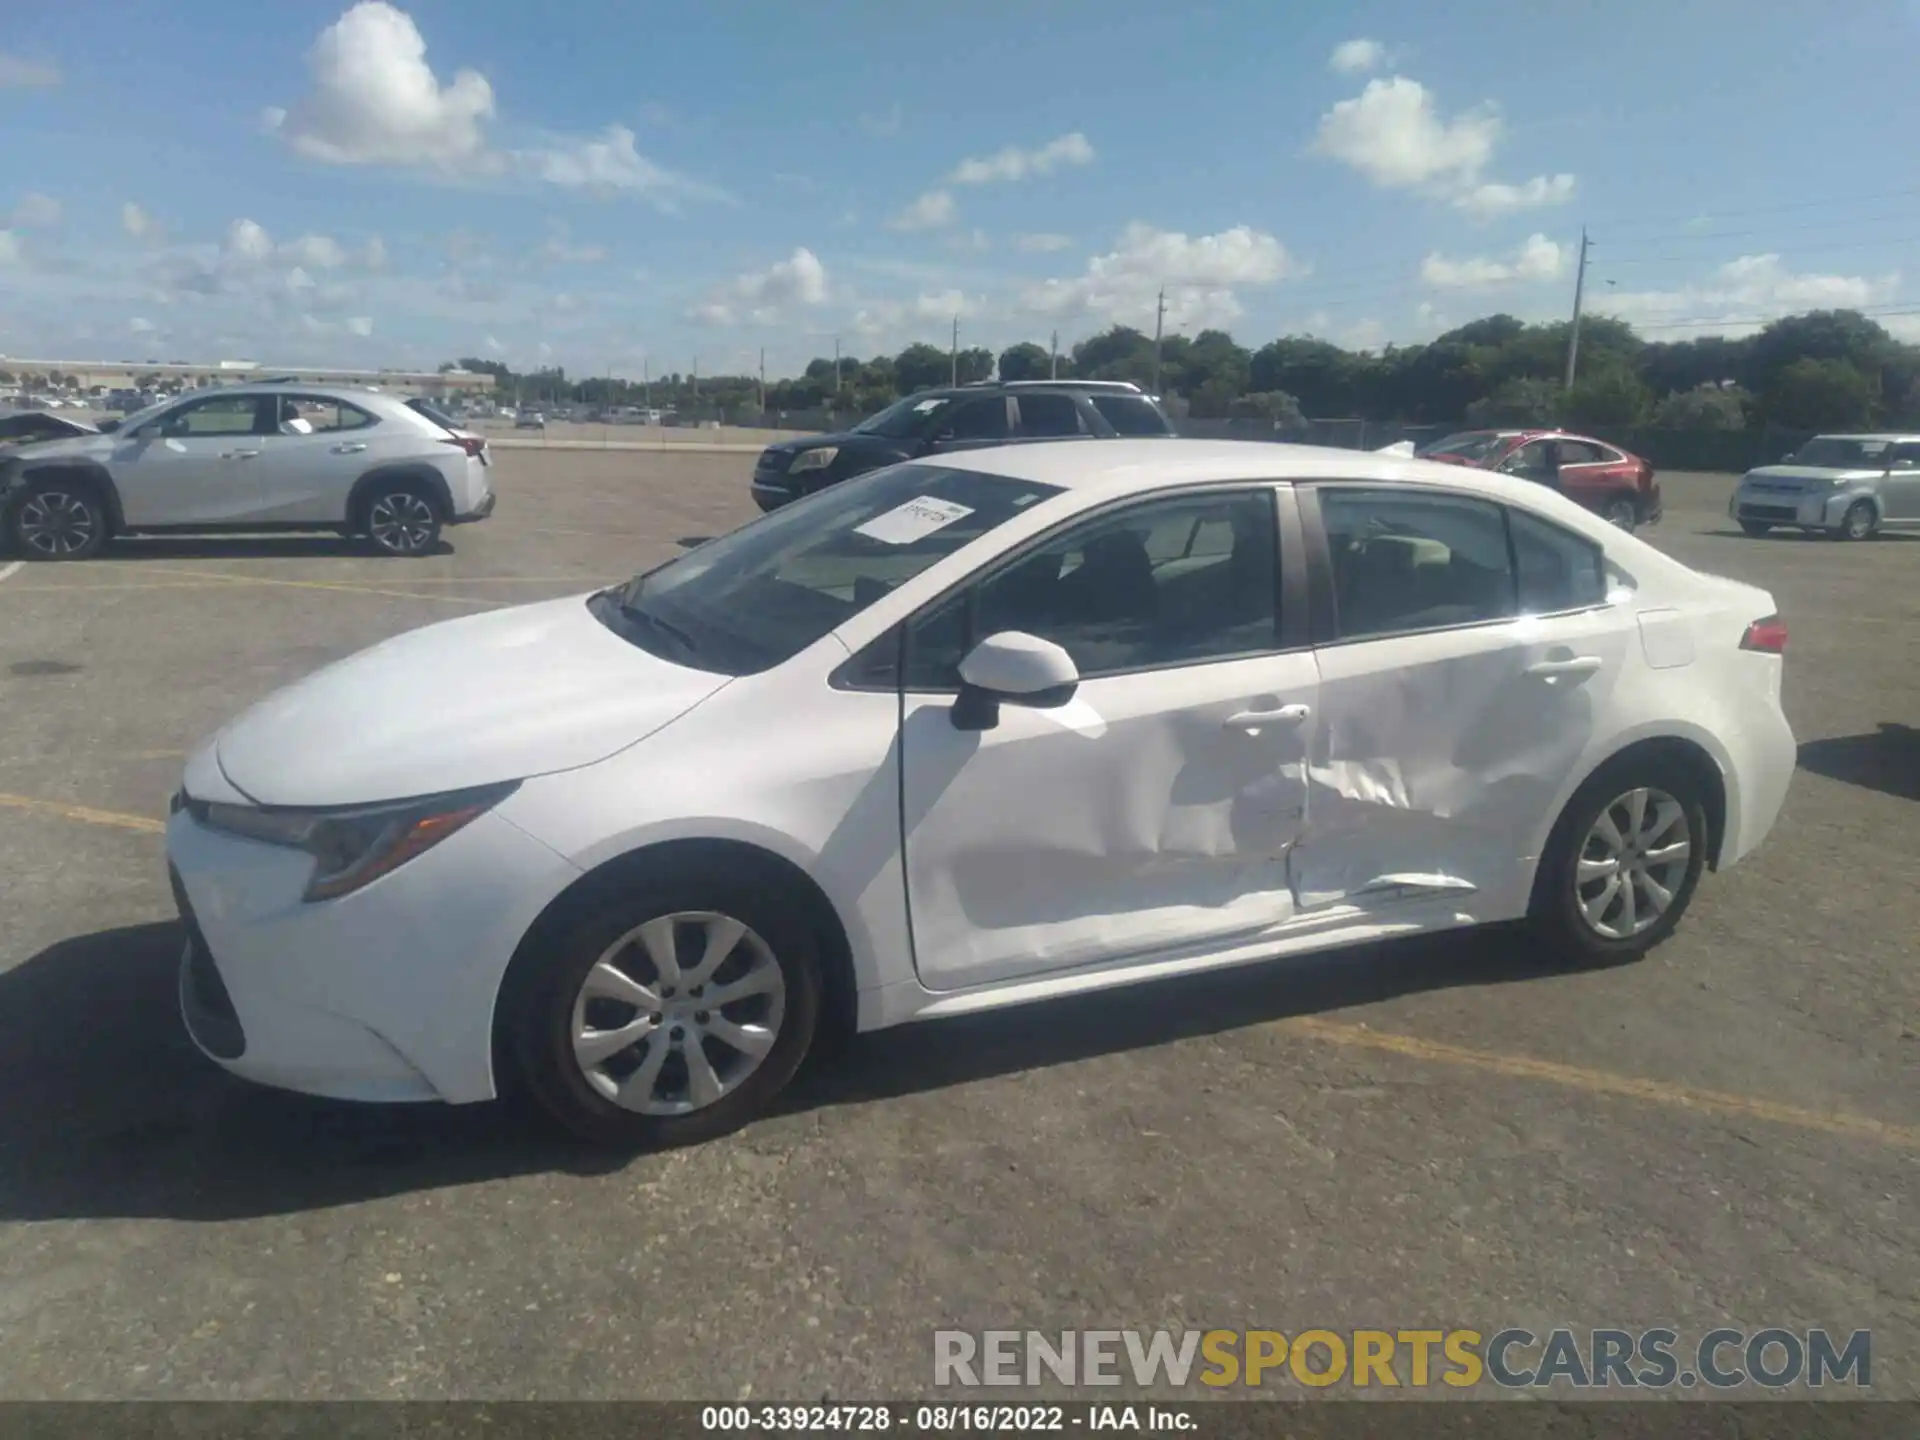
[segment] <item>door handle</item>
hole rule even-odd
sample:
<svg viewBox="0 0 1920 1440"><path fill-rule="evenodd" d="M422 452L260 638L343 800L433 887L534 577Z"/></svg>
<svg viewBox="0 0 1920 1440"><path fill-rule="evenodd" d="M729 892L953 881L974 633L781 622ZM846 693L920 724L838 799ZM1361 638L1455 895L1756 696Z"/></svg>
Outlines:
<svg viewBox="0 0 1920 1440"><path fill-rule="evenodd" d="M1294 703L1270 710L1251 710L1238 712L1230 716L1223 722L1224 728L1254 732L1266 726L1299 724L1311 715L1311 707L1302 703Z"/></svg>
<svg viewBox="0 0 1920 1440"><path fill-rule="evenodd" d="M257 458L262 452L257 449L241 449L222 453L221 459L244 459Z"/></svg>
<svg viewBox="0 0 1920 1440"><path fill-rule="evenodd" d="M1604 662L1599 656L1577 656L1572 658L1540 661L1527 667L1526 673L1532 676L1549 678L1563 676L1591 674L1601 669Z"/></svg>
<svg viewBox="0 0 1920 1440"><path fill-rule="evenodd" d="M365 443L356 442L338 444L329 448L331 453L338 454L351 454L364 452L368 448Z"/></svg>

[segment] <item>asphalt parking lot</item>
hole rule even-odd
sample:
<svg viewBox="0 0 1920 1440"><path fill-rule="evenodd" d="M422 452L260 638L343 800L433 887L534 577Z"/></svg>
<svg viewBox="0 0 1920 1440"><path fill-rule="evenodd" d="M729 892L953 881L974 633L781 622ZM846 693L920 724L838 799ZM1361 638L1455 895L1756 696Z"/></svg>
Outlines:
<svg viewBox="0 0 1920 1440"><path fill-rule="evenodd" d="M1451 936L869 1037L804 1075L784 1112L720 1143L615 1164L542 1140L494 1108L375 1110L288 1097L231 1080L193 1052L175 1014L175 928L157 833L186 750L248 702L332 658L441 617L579 591L620 577L750 517L746 455L501 451L499 512L417 563L361 557L326 539L132 542L89 565L20 567L0 589L0 1398L880 1398L928 1391L934 1328L1528 1326L1871 1328L1875 1394L1920 1397L1920 884L1920 537L1856 544L1740 537L1722 515L1729 477L1669 476L1657 542L1692 564L1770 587L1791 627L1786 702L1803 760L1781 824L1758 855L1705 885L1678 937L1638 966L1559 974L1511 935Z"/></svg>

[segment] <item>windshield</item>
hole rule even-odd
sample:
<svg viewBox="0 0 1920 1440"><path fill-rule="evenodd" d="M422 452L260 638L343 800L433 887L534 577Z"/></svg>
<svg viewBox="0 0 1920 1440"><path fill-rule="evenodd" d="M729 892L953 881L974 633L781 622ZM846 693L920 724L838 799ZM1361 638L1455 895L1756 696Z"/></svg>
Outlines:
<svg viewBox="0 0 1920 1440"><path fill-rule="evenodd" d="M1842 437L1820 436L1808 441L1781 463L1833 469L1886 469L1892 441L1884 439L1866 439Z"/></svg>
<svg viewBox="0 0 1920 1440"><path fill-rule="evenodd" d="M178 403L180 397L169 397L126 416L115 429L120 432L129 432L152 420Z"/></svg>
<svg viewBox="0 0 1920 1440"><path fill-rule="evenodd" d="M1060 490L1055 486L927 465L904 464L873 471L720 537L598 598L596 615L635 643L679 664L732 675L759 673L795 655L941 559Z"/></svg>
<svg viewBox="0 0 1920 1440"><path fill-rule="evenodd" d="M951 403L952 397L941 395L915 395L899 401L853 427L853 433L870 434L888 438L907 438L919 433L930 417Z"/></svg>
<svg viewBox="0 0 1920 1440"><path fill-rule="evenodd" d="M1472 461L1483 460L1493 453L1506 437L1499 432L1465 432L1447 437L1415 451L1418 456L1449 455Z"/></svg>

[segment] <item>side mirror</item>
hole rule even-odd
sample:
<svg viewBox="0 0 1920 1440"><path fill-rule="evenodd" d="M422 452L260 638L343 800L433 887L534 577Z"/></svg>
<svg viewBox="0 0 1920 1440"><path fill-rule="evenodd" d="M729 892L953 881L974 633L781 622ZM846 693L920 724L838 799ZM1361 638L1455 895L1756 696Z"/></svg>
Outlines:
<svg viewBox="0 0 1920 1440"><path fill-rule="evenodd" d="M99 422L97 428L100 434L109 434L116 432L122 423L120 419L114 418L105 418Z"/></svg>
<svg viewBox="0 0 1920 1440"><path fill-rule="evenodd" d="M1010 703L1036 708L1058 708L1072 700L1080 679L1074 660L1062 646L1024 632L1003 630L980 641L959 665L961 688L951 712L954 727L963 730L988 730L998 725L1000 703Z"/></svg>

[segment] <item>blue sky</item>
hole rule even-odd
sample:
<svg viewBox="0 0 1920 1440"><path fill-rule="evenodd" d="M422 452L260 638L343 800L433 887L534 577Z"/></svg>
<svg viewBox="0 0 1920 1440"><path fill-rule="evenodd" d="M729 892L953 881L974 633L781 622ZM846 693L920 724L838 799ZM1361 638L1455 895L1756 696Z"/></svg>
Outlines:
<svg viewBox="0 0 1920 1440"><path fill-rule="evenodd" d="M1078 338L1117 321L1149 328L1164 284L1170 330L1225 325L1244 343L1307 332L1359 347L1418 341L1481 313L1565 314L1582 224L1594 235L1589 296L1661 339L1728 329L1815 305L1855 305L1920 335L1920 184L1914 176L1920 4L1855 0L1811 14L1798 0L1298 5L1265 0L1169 7L1154 0L946 5L829 0L810 6L565 3L172 0L14 0L0 40L0 354L41 358L242 358L293 363L428 365L463 353L625 374L679 370L792 372L814 354L889 352L916 338L945 344L957 313L962 344Z"/></svg>

